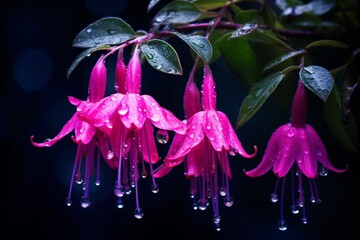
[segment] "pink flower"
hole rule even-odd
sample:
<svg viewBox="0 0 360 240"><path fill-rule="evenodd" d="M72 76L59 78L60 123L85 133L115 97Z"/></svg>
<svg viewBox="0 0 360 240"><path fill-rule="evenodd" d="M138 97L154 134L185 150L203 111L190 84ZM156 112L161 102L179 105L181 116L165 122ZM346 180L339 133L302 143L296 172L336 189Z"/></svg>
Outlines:
<svg viewBox="0 0 360 240"><path fill-rule="evenodd" d="M141 79L141 64L139 56L140 51L137 45L128 66L125 78L120 74L117 78L118 93L113 94L95 103L90 103L81 110L81 118L91 125L100 129L108 135L110 139L113 154L117 159L118 174L114 192L118 199L120 208L122 205L121 197L126 193L130 193L130 188L135 186L136 198L135 218L143 218L143 211L139 205L137 187L139 176L145 177L147 174L145 166L145 161L149 164L153 182L152 186L152 190L155 194L159 190L152 173L153 173L152 164L157 163L160 158L158 154L153 132L154 130L153 126L159 129L157 133L158 142L165 143L168 141L168 130L173 131L180 134L184 134L187 128L186 124L179 120L169 110L162 108L156 100L148 95L140 95ZM123 83L121 79L125 79L125 89L122 87ZM125 68L119 62L117 68ZM125 94L121 93L126 90Z"/></svg>
<svg viewBox="0 0 360 240"><path fill-rule="evenodd" d="M194 209L205 210L208 205L208 199L211 199L214 214L213 221L217 230L220 230L220 220L218 198L218 193L220 190L220 195L225 197L224 201L225 205L229 207L233 205L233 200L230 196L229 190L228 179L232 177L228 158L228 154L233 156L237 153L246 158L251 158L255 156L257 152L257 147L253 146L255 151L252 155L246 153L239 140L227 116L222 112L216 110L216 98L215 85L211 71L208 65L206 65L204 75L202 97L202 105L203 111L199 106L200 98L196 87L191 78L187 85L184 100L184 106L187 117L189 117L187 121L188 127L186 134L182 136L176 135L162 166L156 173L155 177L161 177L168 173L169 169L185 161L185 174L191 180L190 193L194 201ZM220 178L217 173L222 173Z"/></svg>
<svg viewBox="0 0 360 240"><path fill-rule="evenodd" d="M276 176L283 181L281 196L281 216L278 224L279 230L286 230L287 226L283 216L283 203L285 182L286 176L291 168L293 168L292 175L292 186L296 178L294 174L296 173L298 182L298 188L299 196L296 204L295 201L294 191L292 191L292 204L291 208L293 213L299 213L299 207L303 209L302 223L306 224L307 220L305 214L305 208L304 191L302 183L302 176L304 175L309 178L310 188L310 196L311 202L315 202L320 203L321 201L318 195L314 179L319 175L318 170L321 176L327 175L327 170L339 173L346 170L340 170L331 165L327 153L326 149L321 139L313 127L306 123L306 94L304 86L300 79L298 85L294 98L292 108L292 118L290 123L281 126L275 130L270 139L261 162L255 169L244 172L251 177L257 177L263 175L272 168ZM271 201L277 202L278 198L277 191L279 181L278 181L274 192L271 196ZM318 169L318 164L322 166Z"/></svg>
<svg viewBox="0 0 360 240"><path fill-rule="evenodd" d="M69 96L70 103L76 106L77 110L68 122L64 126L61 130L53 139L49 139L42 143L33 142L34 136L31 136L30 140L35 147L50 147L74 130L76 136L72 138L78 145L71 181L69 192L66 202L69 207L72 203L71 194L74 180L80 184L84 182L84 194L81 200L81 206L85 208L90 206L89 191L90 176L94 174L95 156L95 148L99 148L107 164L112 167L116 163L106 158L108 151L107 139L104 133L98 130L93 126L79 118L80 110L89 102L93 103L104 97L106 84L106 69L104 59L101 57L97 62L91 73L89 85L89 93L87 101L82 101ZM100 184L99 170L100 162L100 157L98 154L97 159L97 174L96 185ZM81 171L82 159L85 158L85 181L83 181Z"/></svg>

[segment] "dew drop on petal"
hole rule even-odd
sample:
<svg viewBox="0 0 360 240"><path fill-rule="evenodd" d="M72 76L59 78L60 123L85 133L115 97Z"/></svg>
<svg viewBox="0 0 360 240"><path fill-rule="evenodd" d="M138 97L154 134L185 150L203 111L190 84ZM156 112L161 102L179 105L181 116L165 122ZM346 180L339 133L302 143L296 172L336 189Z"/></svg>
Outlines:
<svg viewBox="0 0 360 240"><path fill-rule="evenodd" d="M160 143L162 144L166 144L167 143L169 139L169 135L167 131L163 129L159 129L157 132L156 136L156 140Z"/></svg>
<svg viewBox="0 0 360 240"><path fill-rule="evenodd" d="M288 137L293 137L295 135L295 131L292 127L289 132L287 134Z"/></svg>
<svg viewBox="0 0 360 240"><path fill-rule="evenodd" d="M108 151L107 155L106 156L107 159L110 160L114 157L114 153L112 151Z"/></svg>
<svg viewBox="0 0 360 240"><path fill-rule="evenodd" d="M120 109L118 111L119 114L123 116L129 111L129 108L127 104L123 103L122 102Z"/></svg>
<svg viewBox="0 0 360 240"><path fill-rule="evenodd" d="M278 200L278 195L276 193L272 193L270 197L271 202L276 203Z"/></svg>
<svg viewBox="0 0 360 240"><path fill-rule="evenodd" d="M144 212L142 208L136 208L134 212L134 214L135 218L140 219L144 216Z"/></svg>
<svg viewBox="0 0 360 240"><path fill-rule="evenodd" d="M229 197L228 197L224 199L224 205L228 207L232 207L234 202L233 198Z"/></svg>
<svg viewBox="0 0 360 240"><path fill-rule="evenodd" d="M279 230L282 231L288 230L287 229L287 225L286 221L282 220L280 220L277 225Z"/></svg>
<svg viewBox="0 0 360 240"><path fill-rule="evenodd" d="M159 113L155 112L151 114L150 118L153 122L157 122L160 121L161 115Z"/></svg>
<svg viewBox="0 0 360 240"><path fill-rule="evenodd" d="M228 151L229 155L234 156L236 155L236 151L233 147L232 149Z"/></svg>
<svg viewBox="0 0 360 240"><path fill-rule="evenodd" d="M83 196L80 202L80 204L82 208L86 208L90 206L91 204L89 197L85 197Z"/></svg>

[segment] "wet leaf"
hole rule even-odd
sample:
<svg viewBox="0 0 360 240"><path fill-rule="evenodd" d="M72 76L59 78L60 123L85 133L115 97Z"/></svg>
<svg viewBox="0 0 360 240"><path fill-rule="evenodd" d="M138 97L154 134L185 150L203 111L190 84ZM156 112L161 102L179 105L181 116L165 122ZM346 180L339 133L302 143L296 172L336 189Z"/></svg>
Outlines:
<svg viewBox="0 0 360 240"><path fill-rule="evenodd" d="M89 25L80 32L75 38L73 42L73 46L76 47L89 48L98 46L103 45L115 45L120 44L134 37L135 33L133 29L124 21L120 18L114 17L105 17Z"/></svg>
<svg viewBox="0 0 360 240"><path fill-rule="evenodd" d="M339 41L333 40L319 40L311 43L306 46L305 49L308 49L314 47L321 46L334 47L338 48L347 49L348 47L349 46L345 43Z"/></svg>
<svg viewBox="0 0 360 240"><path fill-rule="evenodd" d="M257 17L258 17L260 13L259 10L255 9L250 9L252 10L242 10L238 13L236 14L235 19L234 17L236 23L244 24L253 20Z"/></svg>
<svg viewBox="0 0 360 240"><path fill-rule="evenodd" d="M148 12L151 11L151 10L155 5L161 1L162 0L151 0L148 5L147 10Z"/></svg>
<svg viewBox="0 0 360 240"><path fill-rule="evenodd" d="M324 101L326 102L329 95L334 85L334 80L332 76L329 71L324 68L319 66L312 65L310 66L304 67L300 69L299 74L300 78L303 82L305 86L317 95Z"/></svg>
<svg viewBox="0 0 360 240"><path fill-rule="evenodd" d="M354 118L350 112L349 115L349 119L346 124L342 121L343 117L342 112L343 114L342 108L341 93L337 86L335 85L333 90L330 95L329 98L324 107L324 112L325 120L334 136L337 141L346 149L356 154L358 153L359 144L358 133L358 127Z"/></svg>
<svg viewBox="0 0 360 240"><path fill-rule="evenodd" d="M333 8L335 4L334 0L314 0L306 4L299 5L285 9L283 12L284 15L296 15L296 16L300 15L304 13L310 13L314 14L319 15L325 14Z"/></svg>
<svg viewBox="0 0 360 240"><path fill-rule="evenodd" d="M266 65L265 66L262 71L266 71L294 57L302 54L306 52L304 50L300 50L298 51L293 51L285 54L277 58L270 62Z"/></svg>
<svg viewBox="0 0 360 240"><path fill-rule="evenodd" d="M254 116L257 111L261 108L271 94L272 94L279 84L284 78L285 74L281 72L276 72L261 80L252 86L248 95L244 99L240 108L239 114L237 119L236 128L240 127L242 125L252 117Z"/></svg>
<svg viewBox="0 0 360 240"><path fill-rule="evenodd" d="M82 60L86 57L90 56L93 52L101 50L107 50L111 48L111 46L107 45L102 45L104 46L99 46L88 49L84 51L80 54L77 57L72 63L68 70L67 71L66 76L67 74L67 78L70 78L70 76L73 71Z"/></svg>
<svg viewBox="0 0 360 240"><path fill-rule="evenodd" d="M193 3L200 8L198 9L207 10L211 10L223 7L227 5L228 1L229 0L210 0L212 1L206 0L197 0L193 1ZM237 2L240 0L237 0L233 2Z"/></svg>
<svg viewBox="0 0 360 240"><path fill-rule="evenodd" d="M197 8L197 6L189 2L183 1L173 1L164 7L155 15L154 19L157 23L162 24L172 24L170 23L180 24L189 23L196 20L202 15L201 11Z"/></svg>
<svg viewBox="0 0 360 240"><path fill-rule="evenodd" d="M294 51L290 46L283 41L277 37L272 33L269 31L260 30L258 27L257 29L253 31L249 34L243 37L246 39L250 41L261 43L264 43L272 46L284 51Z"/></svg>
<svg viewBox="0 0 360 240"><path fill-rule="evenodd" d="M184 41L192 48L194 52L202 58L205 62L209 63L211 59L212 55L212 47L210 42L204 36L198 35L189 35L181 34L177 32L174 32L174 34Z"/></svg>
<svg viewBox="0 0 360 240"><path fill-rule="evenodd" d="M246 82L250 86L257 81L258 77L258 72L259 74L258 67L257 56L248 41L242 37L229 39L230 32L223 36L218 46L226 63L229 67L232 72L240 79Z"/></svg>
<svg viewBox="0 0 360 240"><path fill-rule="evenodd" d="M166 42L158 39L154 39L149 41L142 44L141 49L144 54L146 59L151 66L158 70L169 74L182 75L182 69L178 55L174 48Z"/></svg>
<svg viewBox="0 0 360 240"><path fill-rule="evenodd" d="M247 35L253 31L258 27L258 24L256 23L247 23L238 28L234 31L232 33L230 37L230 38L234 38L241 37Z"/></svg>

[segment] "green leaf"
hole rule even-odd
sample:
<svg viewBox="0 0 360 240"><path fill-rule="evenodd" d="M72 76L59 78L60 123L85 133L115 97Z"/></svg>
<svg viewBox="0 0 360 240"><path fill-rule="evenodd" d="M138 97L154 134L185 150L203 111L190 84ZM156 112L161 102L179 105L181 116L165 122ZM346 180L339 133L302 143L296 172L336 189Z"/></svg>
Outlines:
<svg viewBox="0 0 360 240"><path fill-rule="evenodd" d="M197 6L189 2L185 1L173 1L165 6L155 15L154 19L157 23L162 24L172 24L170 23L180 24L189 23L194 21L198 19L202 15L201 11L197 8Z"/></svg>
<svg viewBox="0 0 360 240"><path fill-rule="evenodd" d="M306 46L305 49L308 49L313 47L322 46L326 46L339 48L346 49L348 48L348 45L342 42L334 40L319 40L311 43Z"/></svg>
<svg viewBox="0 0 360 240"><path fill-rule="evenodd" d="M252 86L249 93L245 98L240 108L239 114L237 119L236 128L240 127L242 125L252 117L262 106L284 78L285 74L281 72L277 72L272 74L258 82Z"/></svg>
<svg viewBox="0 0 360 240"><path fill-rule="evenodd" d="M298 51L293 51L285 54L277 58L270 62L266 65L265 66L262 71L266 71L294 57L305 53L305 51L304 50L300 50Z"/></svg>
<svg viewBox="0 0 360 240"><path fill-rule="evenodd" d="M89 25L80 32L75 38L73 42L73 46L76 47L89 48L98 46L103 45L115 45L120 44L134 37L135 33L133 29L124 21L120 18L114 17L105 17Z"/></svg>
<svg viewBox="0 0 360 240"><path fill-rule="evenodd" d="M275 2L278 7L282 10L284 10L290 7L293 7L297 5L303 4L302 1L298 0L276 0L276 2Z"/></svg>
<svg viewBox="0 0 360 240"><path fill-rule="evenodd" d="M341 105L342 107L341 95L340 91L336 85L335 85L333 90L329 96L329 98L324 107L324 112L325 120L334 136L339 143L345 148L351 152L357 154L359 149L358 128L355 120L351 113L350 113L349 117L349 121L345 124L342 120L342 110Z"/></svg>
<svg viewBox="0 0 360 240"><path fill-rule="evenodd" d="M204 36L198 35L188 35L177 33L179 32L175 32L173 33L189 45L197 55L198 55L207 63L209 63L211 59L212 55L212 46L210 42Z"/></svg>
<svg viewBox="0 0 360 240"><path fill-rule="evenodd" d="M104 45L102 46L98 46L91 48L88 49L84 51L80 54L77 57L72 63L68 70L67 71L66 76L67 74L67 78L70 78L70 76L73 71L77 66L85 57L89 57L91 54L92 53L99 50L108 50L112 47L108 45Z"/></svg>
<svg viewBox="0 0 360 240"><path fill-rule="evenodd" d="M307 4L301 5L296 6L294 10L292 10L296 15L300 15L304 13L312 13L317 15L321 15L326 13L331 10L334 6L335 4L334 0L313 0Z"/></svg>
<svg viewBox="0 0 360 240"><path fill-rule="evenodd" d="M275 47L284 51L293 51L293 49L287 44L283 41L277 37L272 33L269 31L260 30L258 27L257 29L253 31L249 34L243 37L246 39L250 41L261 43L263 43L273 46L271 47Z"/></svg>
<svg viewBox="0 0 360 240"><path fill-rule="evenodd" d="M196 0L192 2L200 8L198 9L205 10L211 10L223 7L227 5L228 1L229 0L210 0L212 1L206 0ZM239 0L235 1L233 2L238 2Z"/></svg>
<svg viewBox="0 0 360 240"><path fill-rule="evenodd" d="M243 10L236 14L235 18L234 19L236 23L244 24L245 23L249 22L253 20L257 17L259 16L260 12L258 9L253 9L249 10Z"/></svg>
<svg viewBox="0 0 360 240"><path fill-rule="evenodd" d="M177 53L171 45L166 42L158 39L154 39L149 41L142 44L141 49L144 54L146 59L151 66L158 70L169 74L182 75L182 69L179 58Z"/></svg>
<svg viewBox="0 0 360 240"><path fill-rule="evenodd" d="M300 69L299 74L301 80L303 81L304 85L317 95L324 101L326 102L329 95L334 85L334 80L332 76L329 71L324 68L319 66L312 65L310 66L304 67Z"/></svg>
<svg viewBox="0 0 360 240"><path fill-rule="evenodd" d="M232 72L240 79L245 81L250 86L257 81L259 72L257 62L257 56L247 40L241 37L237 38L233 38L229 39L228 37L230 33L223 36L218 46L226 63L229 67Z"/></svg>

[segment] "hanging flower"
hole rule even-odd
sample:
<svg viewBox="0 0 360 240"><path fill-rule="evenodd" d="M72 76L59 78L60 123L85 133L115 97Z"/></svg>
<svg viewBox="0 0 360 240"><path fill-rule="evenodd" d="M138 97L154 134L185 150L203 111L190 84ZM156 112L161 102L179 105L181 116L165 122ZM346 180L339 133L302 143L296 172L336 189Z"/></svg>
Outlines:
<svg viewBox="0 0 360 240"><path fill-rule="evenodd" d="M69 207L72 203L71 196L74 181L79 184L84 184L84 193L81 200L81 206L85 208L91 205L89 194L90 184L90 177L94 175L95 163L95 156L97 159L97 168L96 185L100 185L100 173L99 169L100 165L100 154L96 154L96 148L99 149L107 164L112 167L117 163L106 157L109 149L108 140L105 134L86 122L79 118L80 111L89 102L93 103L103 98L105 93L106 81L106 70L104 58L100 57L93 69L91 73L89 85L89 93L88 98L85 102L69 96L70 103L76 106L77 110L68 122L64 126L58 134L52 139L48 139L44 142L40 143L35 142L32 135L30 139L33 145L37 147L50 147L74 130L76 136L71 138L78 146L68 195L66 202ZM85 181L83 178L81 172L83 162L82 158L85 158Z"/></svg>
<svg viewBox="0 0 360 240"><path fill-rule="evenodd" d="M205 65L202 96L202 112L197 103L200 99L196 86L191 79L187 85L184 100L184 106L188 119L187 121L188 129L185 135L175 136L172 144L162 166L156 173L156 177L161 177L168 173L171 168L185 161L185 174L191 182L190 187L190 194L194 201L194 209L206 210L210 200L213 210L213 221L217 230L220 230L219 198L219 194L224 197L224 204L230 208L233 204L233 200L230 195L228 179L232 177L229 163L228 154L233 156L237 153L246 158L251 158L255 156L258 148L254 146L255 152L252 154L247 154L243 148L227 116L222 112L216 110L216 98L215 85L211 71L208 65ZM219 172L222 176L217 176Z"/></svg>
<svg viewBox="0 0 360 240"><path fill-rule="evenodd" d="M276 185L275 190L271 195L271 202L278 202L278 196L277 192L280 181L282 181L282 185L280 205L280 219L278 223L278 228L283 231L287 229L287 225L284 219L283 210L285 182L288 172L292 169L291 173L292 195L292 203L291 208L293 213L296 214L302 209L302 223L307 224L307 219L305 213L305 201L303 183L303 175L308 178L310 189L310 200L314 203L320 203L321 201L316 187L315 180L318 176L326 176L329 170L340 173L346 170L340 170L334 167L329 161L326 149L321 139L312 126L306 123L306 94L304 86L301 80L299 80L297 90L294 97L292 108L291 121L275 130L270 139L261 162L255 169L249 171L245 171L246 175L253 177L257 177L263 175L272 168L274 173L278 178ZM294 185L297 177L298 191L294 191ZM299 192L297 202L295 199L295 192ZM319 163L321 167L318 168Z"/></svg>
<svg viewBox="0 0 360 240"><path fill-rule="evenodd" d="M118 198L118 207L123 207L121 198L125 193L131 193L131 187L135 187L136 201L135 218L143 218L143 211L139 204L137 184L140 176L146 177L147 173L145 163L149 164L153 183L152 190L155 193L159 191L158 187L153 176L153 164L157 163L160 158L158 154L154 137L154 126L159 129L156 135L158 142L165 144L169 137L167 131L173 131L183 135L188 127L173 115L170 111L161 107L155 99L148 95L140 95L141 81L141 64L139 56L140 52L139 47L136 46L132 57L128 65L126 76L125 89L122 88L121 75L118 78L120 82L117 82L118 89L118 93L113 94L95 103L90 103L82 109L81 114L82 119L94 126L102 130L109 136L113 155L118 159L117 163L118 173L114 191L115 194ZM118 65L119 68L123 68L123 66Z"/></svg>

